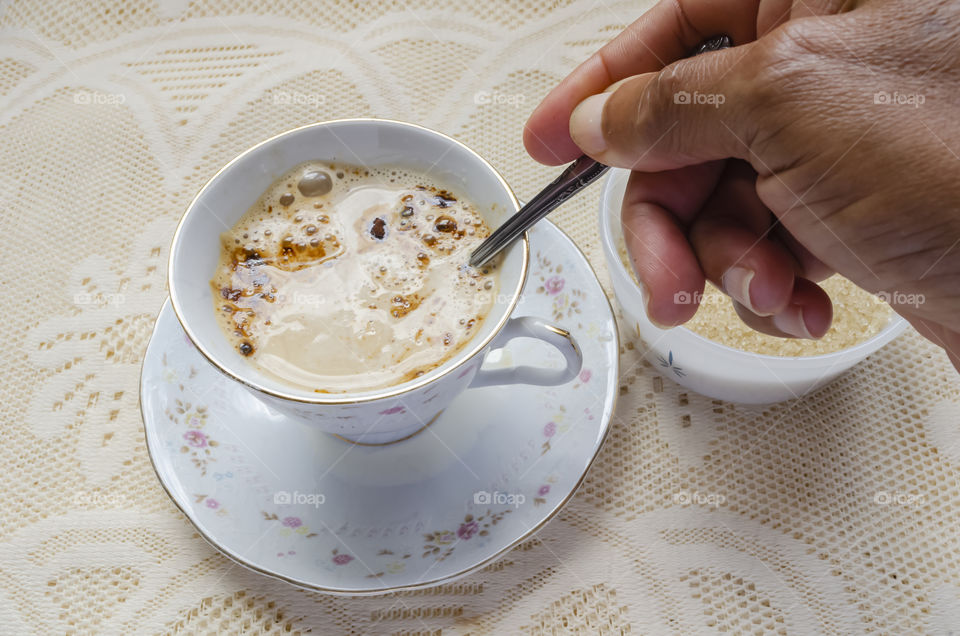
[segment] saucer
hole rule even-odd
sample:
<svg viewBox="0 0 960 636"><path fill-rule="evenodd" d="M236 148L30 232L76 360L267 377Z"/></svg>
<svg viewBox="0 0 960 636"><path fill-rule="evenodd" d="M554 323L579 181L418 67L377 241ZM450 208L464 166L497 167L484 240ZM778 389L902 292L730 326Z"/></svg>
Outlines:
<svg viewBox="0 0 960 636"><path fill-rule="evenodd" d="M540 529L573 496L606 437L618 389L618 337L611 307L587 260L568 237L546 220L530 231L531 269L524 294L513 315L536 315L569 330L582 348L583 366L579 376L564 386L511 385L466 390L428 428L406 440L381 447L351 444L268 408L244 388L221 374L202 357L183 332L168 301L159 314L143 363L140 395L148 449L155 471L169 496L208 542L242 566L305 588L329 593L359 595L430 587L451 581L495 560ZM563 358L543 342L522 337L488 354L484 367L528 364L562 368Z"/></svg>

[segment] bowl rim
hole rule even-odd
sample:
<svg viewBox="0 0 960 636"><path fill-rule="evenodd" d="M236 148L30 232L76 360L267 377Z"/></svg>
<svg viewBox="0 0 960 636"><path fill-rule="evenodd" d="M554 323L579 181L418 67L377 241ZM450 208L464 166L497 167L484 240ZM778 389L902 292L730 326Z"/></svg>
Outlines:
<svg viewBox="0 0 960 636"><path fill-rule="evenodd" d="M404 396L449 375L479 354L498 336L516 308L523 292L529 270L529 237L525 232L520 243L522 251L520 273L516 288L493 329L483 338L457 354L450 360L416 379L384 388L346 393L309 395L304 389L299 395L293 387L283 390L265 386L255 379L235 371L225 362L206 348L183 315L183 306L173 281L176 268L174 256L183 239L185 222L199 207L199 203L206 192L222 175L264 147L312 129L347 124L367 124L395 126L438 137L472 155L500 183L516 213L520 206L519 200L501 173L485 158L467 145L448 135L420 125L398 120L371 117L334 119L308 124L283 131L246 148L216 171L203 185L186 207L177 224L170 245L167 270L167 282L171 306L178 321L192 344L214 367L229 378L265 395L292 402L311 405L330 405L361 404Z"/></svg>
<svg viewBox="0 0 960 636"><path fill-rule="evenodd" d="M783 356L753 352L735 348L712 340L681 325L666 329L661 328L651 322L646 313L646 303L643 294L632 273L628 271L620 258L618 248L615 243L611 226L613 206L609 203L615 183L627 176L630 171L614 168L605 179L601 192L599 207L599 217L601 241L607 265L612 277L618 277L629 285L637 293L644 308L642 318L649 326L662 332L679 332L702 347L711 348L730 356L767 361L802 362L834 362L836 358L854 357L861 354L865 356L877 351L903 332L909 324L902 316L893 311L887 324L880 331L869 338L850 347L832 352L807 356ZM613 291L619 297L616 284Z"/></svg>

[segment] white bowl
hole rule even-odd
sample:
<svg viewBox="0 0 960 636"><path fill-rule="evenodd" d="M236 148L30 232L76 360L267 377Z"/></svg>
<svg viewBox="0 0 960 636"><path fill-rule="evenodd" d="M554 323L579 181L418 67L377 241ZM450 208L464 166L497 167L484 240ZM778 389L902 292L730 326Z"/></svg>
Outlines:
<svg viewBox="0 0 960 636"><path fill-rule="evenodd" d="M621 205L629 171L616 169L611 171L604 183L601 199L599 219L602 244L616 296L627 324L626 332L633 335L643 347L643 355L661 374L698 393L718 399L749 404L765 404L798 398L827 384L901 334L909 323L895 314L885 328L872 338L847 349L828 354L804 357L785 357L757 354L734 349L705 338L683 327L662 330L647 319L642 291L621 260L618 247L622 242Z"/></svg>

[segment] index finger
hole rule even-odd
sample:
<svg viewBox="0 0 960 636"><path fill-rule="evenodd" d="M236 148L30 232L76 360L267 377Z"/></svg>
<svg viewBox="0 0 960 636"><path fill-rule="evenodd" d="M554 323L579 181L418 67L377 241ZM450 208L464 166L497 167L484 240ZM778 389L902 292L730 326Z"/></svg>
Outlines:
<svg viewBox="0 0 960 636"><path fill-rule="evenodd" d="M722 34L728 35L736 45L755 40L757 16L761 0L660 0L657 4L579 66L546 96L534 111L525 125L523 139L527 151L535 160L548 165L564 164L583 154L569 135L569 119L574 108L587 97L602 92L612 84L629 76L656 71L685 56L705 39Z"/></svg>

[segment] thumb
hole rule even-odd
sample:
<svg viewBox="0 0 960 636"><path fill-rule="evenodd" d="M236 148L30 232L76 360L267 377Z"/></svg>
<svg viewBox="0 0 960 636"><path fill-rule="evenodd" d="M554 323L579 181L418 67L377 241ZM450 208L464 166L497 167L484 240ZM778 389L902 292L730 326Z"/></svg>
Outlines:
<svg viewBox="0 0 960 636"><path fill-rule="evenodd" d="M752 65L751 53L756 46L755 42L678 61L658 72L642 74L621 81L607 92L589 97L577 106L570 117L570 133L574 142L589 156L608 165L647 172L657 172L729 157L749 159L748 141L753 138L754 122L750 116L754 99L748 67Z"/></svg>

